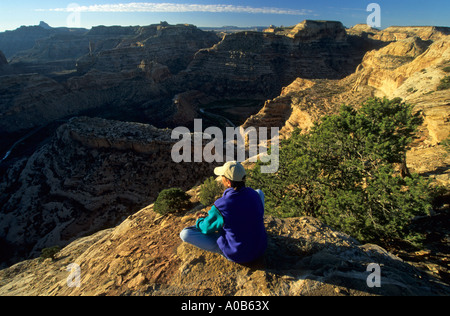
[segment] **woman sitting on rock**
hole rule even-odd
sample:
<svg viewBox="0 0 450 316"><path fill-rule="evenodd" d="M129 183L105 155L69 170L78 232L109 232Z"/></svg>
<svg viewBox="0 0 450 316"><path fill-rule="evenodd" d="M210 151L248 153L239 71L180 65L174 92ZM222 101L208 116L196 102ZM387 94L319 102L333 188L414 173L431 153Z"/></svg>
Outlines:
<svg viewBox="0 0 450 316"><path fill-rule="evenodd" d="M222 178L223 185L227 188L222 197L216 201L209 212L198 215L196 225L183 230L180 235L182 240L204 250L221 254L229 260L241 264L250 263L262 257L267 247L267 236L264 224L264 195L262 191L253 189L245 186L246 171L240 163L233 161L227 163L223 166L215 169L214 173Z"/></svg>

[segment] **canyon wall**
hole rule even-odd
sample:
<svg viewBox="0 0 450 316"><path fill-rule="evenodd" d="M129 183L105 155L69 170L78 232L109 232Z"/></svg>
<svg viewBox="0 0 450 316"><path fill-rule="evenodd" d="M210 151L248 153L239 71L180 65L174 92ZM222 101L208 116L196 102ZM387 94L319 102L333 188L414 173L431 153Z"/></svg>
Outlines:
<svg viewBox="0 0 450 316"><path fill-rule="evenodd" d="M171 139L171 131L158 129L150 125L82 117L71 120L59 128L52 140L37 151L28 159L23 159L7 170L0 183L0 238L5 246L2 250L2 260L38 255L41 249L58 245L63 246L74 239L91 234L105 227L112 227L133 213L154 201L161 190L172 187L179 187L186 190L200 182L212 173L214 164L198 163L173 163L171 157L171 150L176 141Z"/></svg>
<svg viewBox="0 0 450 316"><path fill-rule="evenodd" d="M318 79L322 78L335 79L341 78L352 73L360 62L366 51L349 39L343 26L340 22L325 22L305 21L294 27L288 34L278 32L243 32L225 35L222 41L210 48L201 50L196 53L193 61L186 70L186 76L194 80L187 80L197 89L216 95L230 95L246 97L246 93L252 93L257 97L264 99L278 95L282 87L289 84L298 77L309 79ZM246 89L242 90L244 84Z"/></svg>
<svg viewBox="0 0 450 316"><path fill-rule="evenodd" d="M17 132L22 132L47 124L55 120L78 115L84 111L96 111L97 115L130 120L137 120L164 126L169 125L171 116L177 112L171 101L175 93L182 92L179 81L170 79L174 73L184 69L199 49L211 46L219 40L214 33L204 32L191 25L170 25L162 23L145 27L96 27L83 34L59 34L38 40L33 48L16 55L9 63L10 71L0 78L2 91L0 103L0 135L6 135Z"/></svg>
<svg viewBox="0 0 450 316"><path fill-rule="evenodd" d="M340 22L324 22L306 21L296 26L286 34L263 32L243 32L226 35L221 41L214 33L202 31L191 25L169 25L165 23L143 27L96 27L82 34L58 34L39 40L33 48L16 55L9 64L13 73L1 79L3 90L0 106L0 134L5 135L17 132L23 133L30 129L44 125L57 119L65 118L92 110L112 118L124 118L164 126L171 126L171 117L177 114L176 106L171 101L176 95L192 90L199 91L214 99L257 99L263 101L279 95L283 87L288 85L298 77L310 79L329 78L338 79L352 73L361 61L366 51L373 47L364 40L347 37L345 29Z"/></svg>

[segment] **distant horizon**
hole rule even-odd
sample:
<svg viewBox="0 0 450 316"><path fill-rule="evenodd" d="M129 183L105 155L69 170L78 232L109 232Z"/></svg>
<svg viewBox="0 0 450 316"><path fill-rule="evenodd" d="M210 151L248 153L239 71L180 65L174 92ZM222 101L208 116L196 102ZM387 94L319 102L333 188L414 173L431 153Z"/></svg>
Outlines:
<svg viewBox="0 0 450 316"><path fill-rule="evenodd" d="M166 21L170 24L191 24L199 27L218 28L225 26L233 26L245 28L258 26L263 27L271 25L282 26L293 26L305 20L315 20L338 21L348 28L358 24L366 24L372 12L371 5L375 4L379 9L379 24L376 28L381 30L393 26L425 26L450 27L450 1L436 0L421 1L417 0L400 0L396 1L382 0L345 0L337 2L333 0L318 0L314 1L298 0L283 0L275 2L268 0L154 0L145 1L133 0L71 0L67 1L43 0L39 2L28 0L22 0L18 2L3 2L0 6L0 32L11 31L21 27L38 25L40 21L44 21L53 27L76 27L88 29L97 26L142 26L156 24L160 21Z"/></svg>
<svg viewBox="0 0 450 316"><path fill-rule="evenodd" d="M51 28L55 29L60 28L83 29L90 30L96 27L143 27L153 25L157 25L163 22L166 22L170 25L192 25L198 28L209 28L213 29L230 28L240 28L244 29L261 28L268 28L274 24L262 25L251 25L247 26L231 25L197 25L190 23L170 23L166 21L162 21L143 25L121 25L117 24L105 25L104 24L94 25L90 27L69 27L64 25L62 26L55 26L51 25L45 21L41 21L37 24L31 25L22 25L14 29L0 30L0 33L9 32L14 31L23 27L35 27L40 26L41 22L43 22ZM390 25L383 28L378 28L374 27L374 29L377 29L381 31L391 27L431 27L446 28L450 28L450 26L436 25ZM276 27L292 27L306 20L316 21L343 22L335 20L322 20L305 19L296 24L279 26L281 25L273 25ZM347 30L357 25L363 25L366 23L360 23L353 25L349 26L342 24Z"/></svg>

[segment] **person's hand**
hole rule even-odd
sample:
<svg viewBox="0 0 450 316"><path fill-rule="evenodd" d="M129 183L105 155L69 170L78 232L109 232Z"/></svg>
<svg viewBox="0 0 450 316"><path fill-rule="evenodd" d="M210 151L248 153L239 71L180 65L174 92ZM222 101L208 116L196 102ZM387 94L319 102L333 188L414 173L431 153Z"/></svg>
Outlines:
<svg viewBox="0 0 450 316"><path fill-rule="evenodd" d="M197 220L201 218L205 218L208 217L208 213L204 212L197 212L196 215Z"/></svg>

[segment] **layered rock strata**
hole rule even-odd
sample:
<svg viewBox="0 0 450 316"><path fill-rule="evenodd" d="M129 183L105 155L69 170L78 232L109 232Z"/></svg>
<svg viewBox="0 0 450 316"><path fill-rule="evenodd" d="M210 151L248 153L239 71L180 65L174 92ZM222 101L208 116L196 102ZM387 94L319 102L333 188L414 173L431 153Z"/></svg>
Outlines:
<svg viewBox="0 0 450 316"><path fill-rule="evenodd" d="M161 24L138 28L134 31L134 36L125 38L112 48L99 50L97 46L101 45L102 41L98 44L91 40L91 45L97 51L86 55L77 61L77 69L79 73L85 73L91 69L112 72L135 69L143 62L154 62L167 65L171 72L175 74L186 68L196 52L200 49L210 47L218 42L219 38L213 33L209 32L205 32L192 25L170 25L163 23ZM93 30L86 35L96 34L96 30Z"/></svg>
<svg viewBox="0 0 450 316"><path fill-rule="evenodd" d="M85 118L75 118L59 128L51 142L39 149L31 158L20 161L7 171L0 185L0 239L9 245L10 255L3 260L36 255L44 248L58 245L62 246L75 239L95 232L106 227L112 227L129 215L155 200L160 191L167 188L176 187L187 189L212 172L213 164L193 163L173 163L171 157L171 150L176 141L171 139L171 130L158 130L150 125Z"/></svg>
<svg viewBox="0 0 450 316"><path fill-rule="evenodd" d="M266 102L261 111L247 120L242 127L257 126L280 127L280 138L287 138L296 127L306 132L323 115L335 113L339 110L341 103L357 107L369 97L386 97L391 98L400 97L410 104L414 105L414 112L420 111L424 118L424 123L419 129L417 138L407 155L407 163L411 171L429 176L439 184L450 187L449 158L441 144L450 134L450 99L448 90L438 90L441 80L449 74L445 71L450 65L450 43L448 29L422 28L396 28L404 34L401 38L380 48L367 52L354 74L339 80L331 80L298 78L283 89L281 95ZM358 27L348 32L364 31L379 35L379 31Z"/></svg>
<svg viewBox="0 0 450 316"><path fill-rule="evenodd" d="M48 259L42 262L37 259L22 262L0 272L0 295L28 295L71 296L88 295L209 296L293 296L324 295L328 296L371 295L449 295L449 288L437 279L420 271L378 246L370 244L362 245L350 237L333 230L316 219L308 217L287 219L276 219L269 216L264 221L269 234L269 245L264 259L257 263L244 266L232 263L219 255L205 252L181 242L178 235L183 228L193 223L193 216L158 216L149 206L129 218L116 228L102 231L89 237L80 239L67 246L57 255L55 260ZM66 267L74 263L80 267L79 287L69 287L67 281L70 274ZM378 280L370 268L374 262L381 271ZM373 286L377 279L382 287Z"/></svg>
<svg viewBox="0 0 450 316"><path fill-rule="evenodd" d="M204 32L191 25L170 25L163 23L144 27L96 27L83 34L58 34L39 40L33 48L18 55L11 61L9 76L0 78L2 91L0 103L0 135L5 136L17 132L25 132L30 129L42 126L55 120L77 115L85 111L97 112L101 116L141 121L162 126L168 126L177 109L170 102L174 95L183 91L182 81L170 79L174 74L186 68L196 52L203 48L211 46L219 41L214 33Z"/></svg>
<svg viewBox="0 0 450 316"><path fill-rule="evenodd" d="M0 34L0 51L1 49L9 60L18 53L33 48L37 41L45 39L55 35L80 35L88 31L86 29L62 28L51 28L45 23L41 22L41 24L36 26L23 26L13 31L7 31Z"/></svg>
<svg viewBox="0 0 450 316"><path fill-rule="evenodd" d="M265 98L279 94L281 87L286 86L298 77L309 79L316 79L321 78L334 79L341 78L353 72L361 60L365 52L348 40L345 29L340 22L306 21L294 27L288 34L281 34L266 32L243 32L225 35L222 41L211 48L200 50L195 56L193 61L186 70L188 78L196 78L195 84L197 89L213 94L242 96L243 92L241 86L246 85L245 94L251 93L256 97Z"/></svg>

